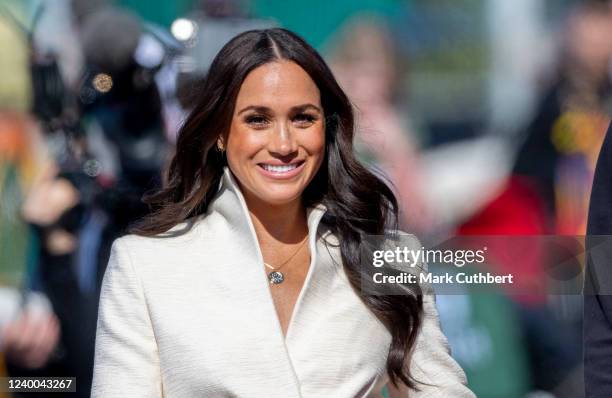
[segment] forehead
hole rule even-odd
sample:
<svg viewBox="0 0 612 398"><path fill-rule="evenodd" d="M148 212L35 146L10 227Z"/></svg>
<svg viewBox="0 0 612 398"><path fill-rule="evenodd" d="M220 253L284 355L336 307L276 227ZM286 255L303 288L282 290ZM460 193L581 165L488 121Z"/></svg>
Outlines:
<svg viewBox="0 0 612 398"><path fill-rule="evenodd" d="M239 110L243 107L253 105L281 109L288 108L306 103L311 103L315 105L320 105L320 93L315 83L307 73L298 65L291 61L282 60L265 64L251 71L244 80L239 92L236 102L236 109Z"/></svg>

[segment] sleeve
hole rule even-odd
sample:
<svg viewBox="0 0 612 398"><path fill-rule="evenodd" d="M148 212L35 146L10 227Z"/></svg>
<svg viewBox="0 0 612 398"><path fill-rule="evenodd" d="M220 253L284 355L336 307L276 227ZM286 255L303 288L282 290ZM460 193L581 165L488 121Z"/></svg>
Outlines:
<svg viewBox="0 0 612 398"><path fill-rule="evenodd" d="M467 387L467 380L464 372L457 362L452 358L449 345L446 337L441 330L436 306L435 293L429 284L421 283L423 298L423 322L417 338L410 364L410 371L413 378L418 381L416 390L408 388L402 385L399 389L394 387L390 382L388 385L390 398L476 398L475 394ZM422 272L428 272L427 263L421 262ZM417 248L421 248L419 241L413 237Z"/></svg>
<svg viewBox="0 0 612 398"><path fill-rule="evenodd" d="M587 244L588 252L584 291L584 321L583 325L584 357L584 370L585 392L587 397L607 397L612 396L612 343L612 294L612 270L610 259L612 255L612 249L609 236L612 232L612 125L608 131L600 153L596 168L590 200L587 233ZM603 243L596 247L598 240L601 244L601 235L605 235Z"/></svg>
<svg viewBox="0 0 612 398"><path fill-rule="evenodd" d="M135 397L162 397L161 376L157 346L141 282L135 272L123 237L113 242L109 262L103 280L101 291L95 346L95 353L92 390L92 397Z"/></svg>

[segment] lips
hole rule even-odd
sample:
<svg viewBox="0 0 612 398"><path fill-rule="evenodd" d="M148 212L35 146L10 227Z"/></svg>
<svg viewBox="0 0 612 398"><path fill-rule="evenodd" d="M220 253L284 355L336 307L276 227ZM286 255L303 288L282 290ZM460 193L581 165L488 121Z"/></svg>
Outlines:
<svg viewBox="0 0 612 398"><path fill-rule="evenodd" d="M260 171L269 177L276 178L289 178L294 176L300 173L303 168L305 161L297 161L290 163L259 163L258 166Z"/></svg>

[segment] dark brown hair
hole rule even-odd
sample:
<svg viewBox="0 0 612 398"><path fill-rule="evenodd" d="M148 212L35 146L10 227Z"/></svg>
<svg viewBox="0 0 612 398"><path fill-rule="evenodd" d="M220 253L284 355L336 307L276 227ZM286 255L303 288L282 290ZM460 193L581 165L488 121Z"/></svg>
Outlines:
<svg viewBox="0 0 612 398"><path fill-rule="evenodd" d="M393 384L398 385L399 379L408 386L415 387L408 365L422 319L422 296L418 285L412 287L415 295L368 295L361 293L365 274L361 268L364 242L367 235L382 235L390 228L397 229L397 204L394 194L387 185L356 160L353 149L354 119L351 103L336 81L332 73L320 55L300 37L287 30L276 28L249 31L236 36L222 48L214 60L204 81L196 103L179 132L175 154L168 168L164 186L158 191L146 196L144 201L152 207L152 213L129 231L138 235L152 236L162 233L191 217L204 213L215 195L226 163L225 157L215 149L217 137L228 132L237 96L243 81L250 72L261 65L281 59L293 61L306 71L319 88L326 121L326 157L316 176L303 193L303 203L308 206L320 201L328 208L324 220L339 240L343 266L353 288L367 306L388 329L392 338L387 361L387 371Z"/></svg>

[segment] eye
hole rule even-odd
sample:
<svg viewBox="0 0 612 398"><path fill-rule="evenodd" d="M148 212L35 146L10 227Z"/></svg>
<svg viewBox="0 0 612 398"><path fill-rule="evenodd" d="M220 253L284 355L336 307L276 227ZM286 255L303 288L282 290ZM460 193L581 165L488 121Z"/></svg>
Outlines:
<svg viewBox="0 0 612 398"><path fill-rule="evenodd" d="M250 115L245 118L246 123L252 126L252 127L259 128L267 126L267 125L269 121L265 116L261 115Z"/></svg>
<svg viewBox="0 0 612 398"><path fill-rule="evenodd" d="M298 125L303 126L309 126L313 124L317 119L316 116L306 113L301 113L296 115L293 119Z"/></svg>

